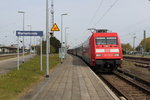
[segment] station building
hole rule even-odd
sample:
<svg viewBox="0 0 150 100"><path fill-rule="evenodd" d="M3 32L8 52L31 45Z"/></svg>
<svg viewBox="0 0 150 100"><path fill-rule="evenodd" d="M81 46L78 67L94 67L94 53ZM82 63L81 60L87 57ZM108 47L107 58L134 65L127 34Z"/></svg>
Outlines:
<svg viewBox="0 0 150 100"><path fill-rule="evenodd" d="M17 47L13 46L0 46L0 54L4 54L13 53L17 53Z"/></svg>

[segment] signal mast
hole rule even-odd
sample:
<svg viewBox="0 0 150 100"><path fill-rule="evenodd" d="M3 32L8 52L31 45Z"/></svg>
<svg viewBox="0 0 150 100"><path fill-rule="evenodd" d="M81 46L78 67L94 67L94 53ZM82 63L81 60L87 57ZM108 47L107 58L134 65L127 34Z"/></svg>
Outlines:
<svg viewBox="0 0 150 100"><path fill-rule="evenodd" d="M51 0L51 9L50 14L51 12L51 22L50 26L52 27L54 24L54 4L53 0ZM53 31L49 33L51 34L49 35L54 36L54 32Z"/></svg>

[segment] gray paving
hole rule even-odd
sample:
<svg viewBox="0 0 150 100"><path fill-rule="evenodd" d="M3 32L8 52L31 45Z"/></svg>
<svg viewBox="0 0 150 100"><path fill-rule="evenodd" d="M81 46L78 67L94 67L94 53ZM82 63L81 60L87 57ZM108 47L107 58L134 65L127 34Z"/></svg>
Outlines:
<svg viewBox="0 0 150 100"><path fill-rule="evenodd" d="M17 58L16 57L14 58L7 59L5 60L1 60L0 63L0 75L4 74L10 71L15 68L17 69ZM29 55L26 55L24 61L25 59L25 62L31 59L33 56ZM22 55L20 58L20 65L22 62Z"/></svg>
<svg viewBox="0 0 150 100"><path fill-rule="evenodd" d="M50 73L50 77L44 80L32 89L30 91L28 94L21 98L21 100L119 100L108 88L91 70L83 61L78 58L77 57L68 55L67 59L63 62L65 63L59 65L55 70Z"/></svg>

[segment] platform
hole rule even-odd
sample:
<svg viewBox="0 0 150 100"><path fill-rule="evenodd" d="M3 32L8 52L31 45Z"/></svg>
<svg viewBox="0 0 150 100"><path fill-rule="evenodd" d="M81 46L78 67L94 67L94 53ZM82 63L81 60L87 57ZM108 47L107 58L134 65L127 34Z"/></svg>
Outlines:
<svg viewBox="0 0 150 100"><path fill-rule="evenodd" d="M119 100L114 93L110 90L109 89L94 73L82 60L77 57L69 55L68 55L66 59L66 60L50 73L50 77L49 78L44 80L38 85L31 90L27 95L20 99L23 100Z"/></svg>

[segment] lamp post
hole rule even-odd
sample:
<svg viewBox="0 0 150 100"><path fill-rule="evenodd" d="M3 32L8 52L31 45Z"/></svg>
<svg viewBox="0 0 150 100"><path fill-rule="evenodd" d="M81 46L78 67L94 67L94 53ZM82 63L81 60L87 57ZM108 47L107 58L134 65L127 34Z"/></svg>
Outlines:
<svg viewBox="0 0 150 100"><path fill-rule="evenodd" d="M25 12L23 11L19 11L17 12L23 14L23 31L24 31L25 19ZM24 64L24 35L23 38L23 57L22 61Z"/></svg>
<svg viewBox="0 0 150 100"><path fill-rule="evenodd" d="M146 52L146 31L144 29L144 40L143 38L144 42L143 51L142 55L144 58L145 54L144 52Z"/></svg>
<svg viewBox="0 0 150 100"><path fill-rule="evenodd" d="M135 42L136 36L134 36L133 39L133 51L135 51Z"/></svg>
<svg viewBox="0 0 150 100"><path fill-rule="evenodd" d="M63 39L63 16L65 15L69 15L66 13L62 14L61 15L61 64L63 61L62 55L62 51Z"/></svg>
<svg viewBox="0 0 150 100"><path fill-rule="evenodd" d="M7 37L9 36L3 36L5 37L5 41L7 41ZM6 43L7 45L7 42Z"/></svg>
<svg viewBox="0 0 150 100"><path fill-rule="evenodd" d="M67 29L69 29L69 27L65 27L65 46L67 51L67 32L66 34L67 30Z"/></svg>
<svg viewBox="0 0 150 100"><path fill-rule="evenodd" d="M128 34L132 37L133 36L133 51L135 51L135 42L136 36L135 35L137 34L133 33L133 35L131 34L130 33Z"/></svg>
<svg viewBox="0 0 150 100"><path fill-rule="evenodd" d="M50 0L46 0L46 77L49 77L49 8L48 4L49 2L48 1Z"/></svg>
<svg viewBox="0 0 150 100"><path fill-rule="evenodd" d="M30 37L30 56L31 54L31 35ZM27 25L30 29L31 32L32 30L32 25Z"/></svg>

